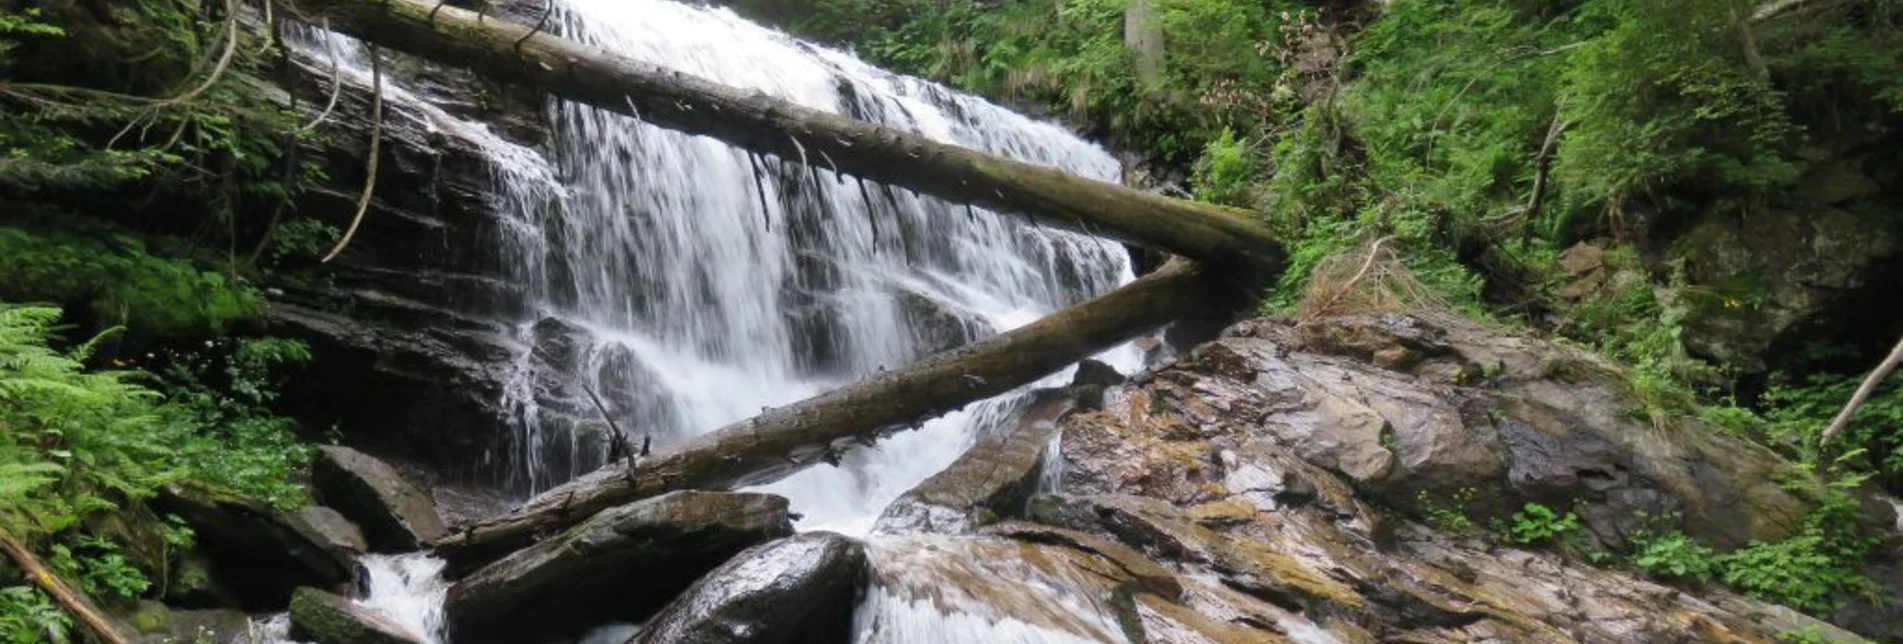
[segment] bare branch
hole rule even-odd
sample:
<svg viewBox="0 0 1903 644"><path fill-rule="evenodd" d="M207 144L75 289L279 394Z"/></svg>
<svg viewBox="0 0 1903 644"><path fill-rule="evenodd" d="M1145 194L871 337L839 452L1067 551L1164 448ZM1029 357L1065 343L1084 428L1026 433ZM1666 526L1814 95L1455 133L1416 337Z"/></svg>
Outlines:
<svg viewBox="0 0 1903 644"><path fill-rule="evenodd" d="M1826 444L1848 427L1851 419L1859 408L1863 405L1885 377L1894 370L1903 359L1903 339L1897 344L1886 358L1869 374L1847 403L1821 435L1820 446Z"/></svg>

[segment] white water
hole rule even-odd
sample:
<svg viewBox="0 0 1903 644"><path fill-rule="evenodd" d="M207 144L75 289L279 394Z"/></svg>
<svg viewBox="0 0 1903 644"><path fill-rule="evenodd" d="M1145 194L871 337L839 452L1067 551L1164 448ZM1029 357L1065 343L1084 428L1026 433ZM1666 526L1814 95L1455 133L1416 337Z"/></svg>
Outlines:
<svg viewBox="0 0 1903 644"><path fill-rule="evenodd" d="M518 496L542 490L601 465L606 453L605 428L583 388L597 391L619 426L649 432L658 446L824 391L879 369L900 367L943 345L950 326L988 333L1012 328L1133 279L1127 254L1114 243L1029 225L1026 221L835 175L826 159L758 158L709 138L688 136L567 101L550 101L551 138L542 151L521 147L423 102L386 76L386 99L416 107L430 129L469 141L488 157L498 190L496 254L535 309L517 320L521 343L504 403L513 411L512 430L489 457L499 485ZM1120 168L1111 156L1064 130L928 83L879 71L846 54L805 44L720 10L656 0L557 0L555 28L566 36L713 80L1085 176L1114 181ZM942 548L919 551L914 541L875 536L874 562L884 570L916 565L947 574L995 577L1014 596L1057 612L1090 610L1062 629L1001 615L979 596L925 602L900 587L876 586L857 613L861 642L1068 642L1105 640L1117 631L1091 599L1060 580L1033 578L1020 566L959 563ZM1016 407L1013 394L969 406L869 448L849 452L838 468L814 468L761 489L788 496L806 528L866 535L884 507L907 489L947 466L983 432L1008 423ZM367 557L372 592L362 601L438 642L442 636L440 563L421 557ZM346 75L361 85L369 82L368 59L345 39L332 38ZM1137 352L1123 347L1101 357L1126 372L1138 366Z"/></svg>

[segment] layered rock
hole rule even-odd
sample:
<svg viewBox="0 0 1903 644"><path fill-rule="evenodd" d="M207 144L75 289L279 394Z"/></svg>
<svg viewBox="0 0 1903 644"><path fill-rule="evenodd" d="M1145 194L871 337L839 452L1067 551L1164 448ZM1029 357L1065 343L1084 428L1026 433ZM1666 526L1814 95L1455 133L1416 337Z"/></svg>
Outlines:
<svg viewBox="0 0 1903 644"><path fill-rule="evenodd" d="M1005 517L1019 515L1043 474L1043 465L1058 429L1057 420L1076 406L1074 393L1062 390L1042 390L1034 393L1009 430L982 438L944 470L917 485L888 506L875 524L875 533L931 532L936 533L960 533Z"/></svg>
<svg viewBox="0 0 1903 644"><path fill-rule="evenodd" d="M1073 414L1064 421L1065 495L1033 501L1034 519L1120 542L1172 573L1184 591L1172 598L1165 583L1104 587L1132 595L1118 610L1152 641L1275 641L1322 633L1341 641L1663 641L1688 636L1700 641L1774 641L1780 632L1812 629L1831 637L1855 637L1792 611L1714 590L1699 597L1549 553L1492 546L1378 513L1368 500L1418 507L1422 500L1457 507L1481 521L1529 501L1577 509L1591 537L1607 545L1624 543L1640 516L1676 517L1683 530L1723 544L1784 536L1809 505L1777 485L1792 474L1781 459L1693 424L1659 426L1637 418L1616 374L1577 351L1486 329L1391 317L1327 320L1302 328L1269 319L1249 321L1110 397L1103 412ZM1013 535L1115 561L1132 556L1071 537L1025 531ZM1129 579L1157 578L1139 565L1122 565Z"/></svg>
<svg viewBox="0 0 1903 644"><path fill-rule="evenodd" d="M636 620L646 617L710 570L746 548L793 532L784 497L752 493L676 492L607 510L568 530L479 569L449 588L445 608L452 635L460 642L517 642L545 635L572 634L587 626L617 619Z"/></svg>

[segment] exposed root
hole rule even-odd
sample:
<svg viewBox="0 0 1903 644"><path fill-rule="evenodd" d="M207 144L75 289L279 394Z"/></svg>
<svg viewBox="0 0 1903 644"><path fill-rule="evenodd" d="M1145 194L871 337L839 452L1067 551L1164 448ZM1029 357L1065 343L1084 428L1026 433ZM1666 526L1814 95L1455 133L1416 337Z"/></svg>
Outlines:
<svg viewBox="0 0 1903 644"><path fill-rule="evenodd" d="M336 53L334 42L326 37L325 46L331 68L331 88L329 97L325 107L312 121L300 127L299 132L309 132L325 121L332 113L338 102L341 92L341 83L339 63ZM328 18L324 18L322 25L324 30L329 32L329 25Z"/></svg>
<svg viewBox="0 0 1903 644"><path fill-rule="evenodd" d="M346 249L356 234L368 210L373 197L378 169L383 119L382 80L380 53L376 45L371 43L370 54L373 80L372 87L371 138L366 166L367 173L364 188L359 198L356 211L348 228L335 246L319 262L328 263Z"/></svg>

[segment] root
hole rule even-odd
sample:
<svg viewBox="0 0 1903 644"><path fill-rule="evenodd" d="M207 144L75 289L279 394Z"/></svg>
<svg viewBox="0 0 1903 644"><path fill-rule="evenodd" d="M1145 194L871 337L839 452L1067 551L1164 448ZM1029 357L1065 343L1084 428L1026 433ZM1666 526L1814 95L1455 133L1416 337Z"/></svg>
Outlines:
<svg viewBox="0 0 1903 644"><path fill-rule="evenodd" d="M383 119L382 75L379 48L372 43L369 50L372 70L372 130L366 166L367 173L364 188L358 200L356 211L348 228L335 246L319 262L328 263L346 249L353 239L366 215L373 197L378 169Z"/></svg>

